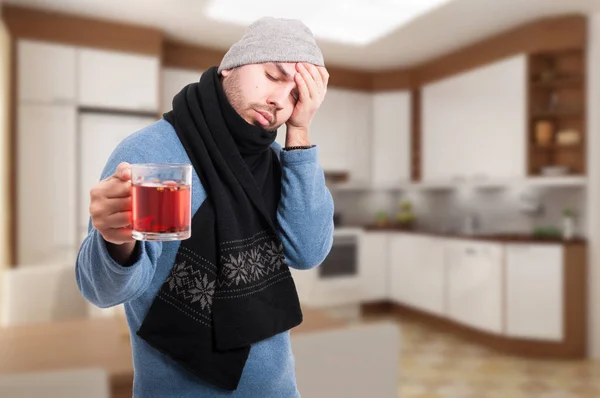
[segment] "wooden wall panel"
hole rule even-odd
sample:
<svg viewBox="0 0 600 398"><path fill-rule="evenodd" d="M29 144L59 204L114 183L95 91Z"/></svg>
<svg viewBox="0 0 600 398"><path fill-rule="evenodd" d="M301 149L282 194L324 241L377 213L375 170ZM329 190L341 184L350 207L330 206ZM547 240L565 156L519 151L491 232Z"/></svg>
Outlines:
<svg viewBox="0 0 600 398"><path fill-rule="evenodd" d="M205 70L213 66L218 66L222 58L225 54L225 51L210 49L197 46L180 43L170 40L165 40L163 48L163 65L167 67L196 70Z"/></svg>
<svg viewBox="0 0 600 398"><path fill-rule="evenodd" d="M427 83L499 60L520 52L537 52L556 49L583 48L586 43L586 17L582 15L570 15L536 21L494 36L459 50L414 67L373 72L356 70L345 67L330 66L330 84L335 87L342 87L366 91L376 91L413 89ZM161 30L82 17L6 5L3 9L4 18L13 37L36 39L102 48L151 54L163 54L163 62L165 66L189 69L204 69L219 64L226 51L181 43L173 40L164 39Z"/></svg>
<svg viewBox="0 0 600 398"><path fill-rule="evenodd" d="M402 70L385 71L373 73L373 82L372 87L373 91L409 90L415 87L413 73L411 69L400 69Z"/></svg>
<svg viewBox="0 0 600 398"><path fill-rule="evenodd" d="M163 65L168 67L197 70L205 70L213 66L218 66L225 54L225 51L181 43L171 40L166 40L163 49ZM350 69L333 67L328 67L330 78L329 87L335 87L353 89L364 91L371 91L372 87L373 75L368 72L355 71Z"/></svg>
<svg viewBox="0 0 600 398"><path fill-rule="evenodd" d="M349 69L332 66L333 67L326 67L330 75L329 86L333 87L351 89L362 91L372 91L373 75L368 72L356 71Z"/></svg>
<svg viewBox="0 0 600 398"><path fill-rule="evenodd" d="M160 55L162 51L163 33L157 29L142 27L59 13L55 13L13 6L4 6L2 10L5 22L13 38L21 38L42 40L62 43L72 45L93 47L97 48L155 55Z"/></svg>
<svg viewBox="0 0 600 398"><path fill-rule="evenodd" d="M416 182L420 181L422 177L422 138L421 105L421 90L417 88L411 91L411 148L410 152L411 154L410 158L411 164L411 181Z"/></svg>
<svg viewBox="0 0 600 398"><path fill-rule="evenodd" d="M10 231L8 244L9 252L7 255L9 262L9 267L14 267L17 263L17 258L18 214L18 198L17 167L18 163L17 156L18 151L17 138L17 76L16 72L17 68L17 57L16 44L15 40L11 40L10 47L10 68L9 107L8 111L9 119L9 131L8 144L10 153L8 161L10 166L10 172L9 181L10 191L8 200L10 209L9 218Z"/></svg>
<svg viewBox="0 0 600 398"><path fill-rule="evenodd" d="M413 84L420 86L440 79L491 63L500 59L524 52L540 52L550 50L581 48L585 47L587 26L586 16L565 16L567 17L551 18L534 22L491 37L452 53L414 67L412 71Z"/></svg>

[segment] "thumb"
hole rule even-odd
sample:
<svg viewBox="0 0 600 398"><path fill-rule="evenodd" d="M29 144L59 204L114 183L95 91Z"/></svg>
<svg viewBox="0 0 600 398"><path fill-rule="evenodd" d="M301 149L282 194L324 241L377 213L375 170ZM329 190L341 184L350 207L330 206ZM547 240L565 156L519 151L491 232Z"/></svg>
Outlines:
<svg viewBox="0 0 600 398"><path fill-rule="evenodd" d="M114 175L116 177L122 180L123 181L127 181L131 180L131 166L128 162L123 162L118 165L118 166Z"/></svg>

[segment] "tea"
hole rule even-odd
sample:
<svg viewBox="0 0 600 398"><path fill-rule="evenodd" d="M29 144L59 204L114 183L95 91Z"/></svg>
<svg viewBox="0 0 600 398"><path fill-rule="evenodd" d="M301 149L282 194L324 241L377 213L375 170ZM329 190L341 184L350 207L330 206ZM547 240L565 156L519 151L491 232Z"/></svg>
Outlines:
<svg viewBox="0 0 600 398"><path fill-rule="evenodd" d="M172 239L185 239L190 236L191 208L191 191L190 186L174 182L166 182L162 183L144 183L140 185L133 184L132 199L132 213L134 234L138 233L148 240L155 234L164 236L172 234Z"/></svg>

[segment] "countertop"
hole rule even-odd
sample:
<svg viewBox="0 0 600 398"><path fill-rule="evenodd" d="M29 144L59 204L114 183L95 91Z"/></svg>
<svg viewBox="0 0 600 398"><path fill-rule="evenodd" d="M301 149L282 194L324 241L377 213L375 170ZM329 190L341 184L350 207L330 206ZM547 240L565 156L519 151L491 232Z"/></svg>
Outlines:
<svg viewBox="0 0 600 398"><path fill-rule="evenodd" d="M97 367L105 369L108 373L112 385L131 384L133 369L129 332L124 318L109 317L107 318L83 319L4 327L0 327L0 374L30 372ZM318 310L302 308L304 321L291 331L292 336L299 334L311 333L340 328L348 325L345 321L333 318Z"/></svg>
<svg viewBox="0 0 600 398"><path fill-rule="evenodd" d="M486 233L469 235L458 233L446 233L434 231L420 230L419 229L411 230L391 226L387 227L381 227L373 225L366 225L361 227L364 231L375 232L398 232L410 234L449 238L454 239L459 239L485 241L508 243L530 243L576 245L587 244L587 239L579 237L569 240L565 240L561 238L549 238L537 237L531 234L517 233ZM345 226L337 227L343 230L350 228ZM351 228L359 228L356 225Z"/></svg>

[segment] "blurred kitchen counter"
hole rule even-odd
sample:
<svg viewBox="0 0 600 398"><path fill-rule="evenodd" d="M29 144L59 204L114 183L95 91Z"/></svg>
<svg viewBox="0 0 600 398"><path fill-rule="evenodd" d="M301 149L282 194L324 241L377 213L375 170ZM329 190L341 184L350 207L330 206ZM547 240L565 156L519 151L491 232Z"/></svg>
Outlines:
<svg viewBox="0 0 600 398"><path fill-rule="evenodd" d="M91 368L103 368L109 373L112 398L132 397L133 369L131 349L127 325L123 318L115 317L86 319L37 324L23 325L0 328L0 374ZM344 321L332 318L320 311L303 309L304 317L303 323L293 330L291 334L311 333L340 328L346 325Z"/></svg>
<svg viewBox="0 0 600 398"><path fill-rule="evenodd" d="M413 230L392 226L382 227L374 225L367 225L362 228L369 232L396 232L410 234L438 237L453 239L460 239L506 243L540 243L574 245L580 245L588 243L585 238L578 237L568 240L552 237L537 237L532 234L518 233L481 233L472 235L457 233L448 233L415 229Z"/></svg>

